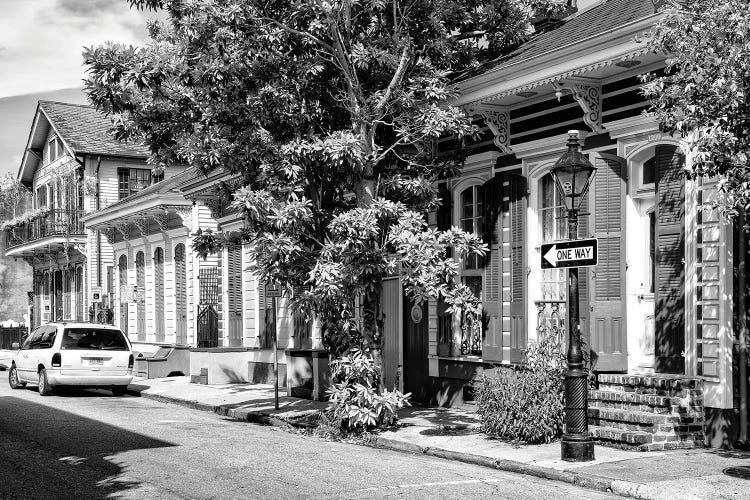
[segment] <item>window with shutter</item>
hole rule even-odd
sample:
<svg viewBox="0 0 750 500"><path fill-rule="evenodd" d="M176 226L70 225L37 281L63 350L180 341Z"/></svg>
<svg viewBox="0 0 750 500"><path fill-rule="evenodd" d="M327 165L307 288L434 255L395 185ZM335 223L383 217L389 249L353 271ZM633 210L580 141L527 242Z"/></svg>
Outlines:
<svg viewBox="0 0 750 500"><path fill-rule="evenodd" d="M685 367L683 354L685 347L685 285L684 262L685 252L684 219L685 182L682 173L684 158L676 146L670 145L658 145L656 149L656 207L655 234L656 238L655 261L655 316L656 328L655 343L656 371L660 373L672 373L681 374L685 372Z"/></svg>

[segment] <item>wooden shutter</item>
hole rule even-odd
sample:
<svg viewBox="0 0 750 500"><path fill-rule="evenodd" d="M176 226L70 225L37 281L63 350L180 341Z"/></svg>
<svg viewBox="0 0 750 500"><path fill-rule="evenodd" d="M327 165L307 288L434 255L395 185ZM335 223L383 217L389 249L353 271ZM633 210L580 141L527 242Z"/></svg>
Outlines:
<svg viewBox="0 0 750 500"><path fill-rule="evenodd" d="M156 342L165 342L164 313L164 255L162 247L157 247L154 256L154 282L155 304L155 328Z"/></svg>
<svg viewBox="0 0 750 500"><path fill-rule="evenodd" d="M228 298L227 307L228 319L227 317L229 343L230 347L237 347L242 345L242 247L238 245L234 245L229 247L227 251L228 270L227 289Z"/></svg>
<svg viewBox="0 0 750 500"><path fill-rule="evenodd" d="M174 259L175 269L176 331L176 343L183 345L187 343L187 291L186 284L187 280L185 250L185 245L181 243L175 246Z"/></svg>
<svg viewBox="0 0 750 500"><path fill-rule="evenodd" d="M484 361L493 362L502 362L502 321L501 314L502 310L500 285L501 265L500 239L502 229L499 225L499 216L502 204L502 184L504 177L497 175L485 183L482 188L484 201L483 239L490 249L484 258L485 270L483 293L483 312L486 317L486 326L483 334L482 357Z"/></svg>
<svg viewBox="0 0 750 500"><path fill-rule="evenodd" d="M684 263L685 251L684 228L684 178L680 170L685 160L675 145L661 145L656 147L656 227L655 318L656 328L655 343L656 371L660 373L672 373L681 374L685 372L683 352L685 347L685 284Z"/></svg>
<svg viewBox="0 0 750 500"><path fill-rule="evenodd" d="M598 240L598 263L593 270L591 290L586 290L591 294L590 321L591 349L595 351L598 357L596 369L600 371L627 371L627 349L625 303L625 218L626 172L625 160L616 156L601 153L595 155L594 162L597 170L592 193L594 204L592 216L594 235Z"/></svg>
<svg viewBox="0 0 750 500"><path fill-rule="evenodd" d="M507 217L509 226L508 234L509 238L507 248L509 259L508 283L502 285L503 292L507 292L507 298L509 306L510 362L520 363L527 345L526 298L526 278L527 274L526 253L526 230L527 188L526 179L517 173L509 173L503 184L503 218ZM503 278L507 273L503 272Z"/></svg>
<svg viewBox="0 0 750 500"><path fill-rule="evenodd" d="M440 298L437 305L438 335L438 356L450 356L452 333L452 316L446 312L447 304ZM444 182L438 186L438 196L441 203L437 211L436 217L437 229L441 231L448 230L452 227L452 200L451 193Z"/></svg>

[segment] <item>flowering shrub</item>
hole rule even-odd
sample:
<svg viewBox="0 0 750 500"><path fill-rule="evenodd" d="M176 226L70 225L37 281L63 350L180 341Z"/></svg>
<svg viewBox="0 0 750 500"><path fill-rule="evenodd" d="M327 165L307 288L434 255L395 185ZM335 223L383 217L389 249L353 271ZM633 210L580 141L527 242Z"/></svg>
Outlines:
<svg viewBox="0 0 750 500"><path fill-rule="evenodd" d="M394 424L397 419L397 411L408 405L410 394L403 394L396 390L392 391L384 390L380 395L377 390L377 382L380 377L379 369L375 364L371 355L367 352L355 348L331 362L332 377L334 382L328 390L329 401L331 412L335 421L340 423L340 427L352 430L361 430Z"/></svg>
<svg viewBox="0 0 750 500"><path fill-rule="evenodd" d="M518 366L497 368L497 376L485 376L475 384L475 392L477 403L477 413L481 420L482 432L498 438L529 443L549 443L563 433L564 409L564 374L566 370L566 363L559 340L555 336L549 335L536 342L531 342L525 352L522 364Z"/></svg>

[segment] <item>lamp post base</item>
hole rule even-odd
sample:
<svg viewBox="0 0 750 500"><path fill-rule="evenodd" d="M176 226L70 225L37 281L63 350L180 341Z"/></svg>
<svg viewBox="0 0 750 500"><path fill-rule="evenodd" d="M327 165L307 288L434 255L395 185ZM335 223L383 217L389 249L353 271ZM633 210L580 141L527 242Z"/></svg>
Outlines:
<svg viewBox="0 0 750 500"><path fill-rule="evenodd" d="M563 434L561 444L561 458L566 461L577 462L591 461L595 459L594 450L594 442L590 435L587 433L583 435L575 435Z"/></svg>

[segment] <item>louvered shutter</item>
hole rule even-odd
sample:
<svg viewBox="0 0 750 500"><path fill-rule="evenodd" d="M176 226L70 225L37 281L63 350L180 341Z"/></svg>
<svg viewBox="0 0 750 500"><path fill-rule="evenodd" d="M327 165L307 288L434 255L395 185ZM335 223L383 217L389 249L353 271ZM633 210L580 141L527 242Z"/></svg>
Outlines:
<svg viewBox="0 0 750 500"><path fill-rule="evenodd" d="M503 218L507 215L509 227L508 233L509 239L507 247L508 255L510 259L509 264L508 283L502 285L503 293L507 293L509 308L510 361L514 363L521 362L527 343L526 301L526 232L527 189L525 178L517 173L508 174L507 181L503 183ZM506 301L505 296L500 299ZM503 272L503 278L507 273Z"/></svg>
<svg viewBox="0 0 750 500"><path fill-rule="evenodd" d="M446 310L448 305L440 298L437 305L438 335L438 356L451 356L450 352L452 333L452 316ZM450 229L452 224L452 201L451 192L444 183L439 185L438 190L438 196L440 201L440 205L437 210L437 214L436 221L438 230L442 231Z"/></svg>
<svg viewBox="0 0 750 500"><path fill-rule="evenodd" d="M228 299L227 307L228 319L227 317L229 342L230 347L237 347L242 345L242 247L238 245L229 246L227 253L228 267L227 291Z"/></svg>
<svg viewBox="0 0 750 500"><path fill-rule="evenodd" d="M483 336L482 357L484 361L493 362L502 362L502 332L500 276L501 272L501 258L500 247L501 229L499 216L502 204L502 187L503 177L498 175L486 182L482 187L484 202L483 238L489 249L484 259L485 269L483 292L483 310L485 317L486 330Z"/></svg>
<svg viewBox="0 0 750 500"><path fill-rule="evenodd" d="M593 270L592 288L586 291L591 294L590 305L590 333L591 349L595 351L598 357L596 369L600 371L627 371L627 351L625 305L625 221L626 171L625 160L614 155L596 154L594 160L597 170L592 193L594 204L592 216L594 235L598 240L598 263Z"/></svg>
<svg viewBox="0 0 750 500"><path fill-rule="evenodd" d="M660 373L672 373L681 374L685 372L683 353L685 346L685 285L684 262L685 253L684 224L685 207L684 202L684 178L680 172L685 159L676 147L671 145L661 145L656 147L655 161L657 174L656 183L656 229L655 316L656 330L655 341L656 371Z"/></svg>

